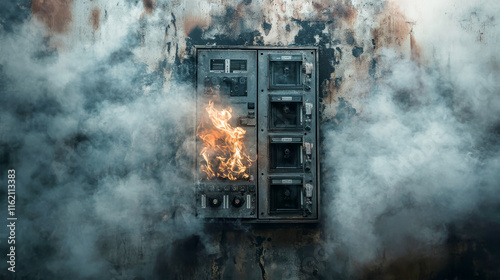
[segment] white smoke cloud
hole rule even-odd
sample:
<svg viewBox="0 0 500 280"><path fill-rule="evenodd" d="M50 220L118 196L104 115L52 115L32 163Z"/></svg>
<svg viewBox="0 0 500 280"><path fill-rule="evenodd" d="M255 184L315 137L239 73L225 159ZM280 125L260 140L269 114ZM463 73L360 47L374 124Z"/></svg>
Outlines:
<svg viewBox="0 0 500 280"><path fill-rule="evenodd" d="M135 251L146 250L146 257L154 260L158 251L148 250L149 246L157 249L199 232L200 224L188 206L191 201L193 187L190 179L193 141L192 118L194 114L192 103L193 85L173 82L167 84L161 73L154 72L147 66L148 60L133 52L140 43L136 30L140 28L142 5L118 3L106 10L106 20L101 21L99 33L107 39L94 41L76 33L69 35L52 34L34 17L15 27L14 33L0 33L2 106L0 114L2 148L10 155L9 168L16 168L19 224L18 231L18 274L31 278L106 278L117 273L115 266L126 264ZM158 238L145 244L143 240L145 227L149 234L157 234ZM123 266L119 272L133 278L133 270ZM79 3L75 3L74 10L80 9ZM147 272L150 276L153 270L150 266ZM122 257L114 257L121 252Z"/></svg>
<svg viewBox="0 0 500 280"><path fill-rule="evenodd" d="M485 22L493 26L498 23L492 18L491 11L500 9L498 2L457 4L453 1L421 2L400 1L403 11L410 21L414 20L413 35L421 48L421 61L412 61L393 49L379 50L378 71L383 74L375 81L375 86L358 101L357 114L334 127L330 125L324 125L325 172L332 172L326 177L335 179L326 186L330 195L324 199L327 226L331 235L332 250L345 250L353 262L363 264L387 258L391 259L414 252L424 253L434 246L442 244L447 239L447 226L452 223L464 221L483 203L494 201L500 176L493 171L498 169L500 156L497 138L500 118L500 84L492 77L498 74L497 48L493 42L498 42L500 31L486 28L482 39L477 38L475 27L464 28L463 19L472 18L478 23Z"/></svg>

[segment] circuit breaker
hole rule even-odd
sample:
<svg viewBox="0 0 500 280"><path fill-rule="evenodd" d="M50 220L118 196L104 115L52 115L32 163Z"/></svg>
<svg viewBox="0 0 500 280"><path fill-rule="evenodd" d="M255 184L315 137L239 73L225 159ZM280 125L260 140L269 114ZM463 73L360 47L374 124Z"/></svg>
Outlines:
<svg viewBox="0 0 500 280"><path fill-rule="evenodd" d="M198 215L208 219L229 221L236 219L246 222L316 222L319 217L319 204L318 119L317 48L221 47L198 46L196 50L196 118L197 122L196 137L196 208Z"/></svg>

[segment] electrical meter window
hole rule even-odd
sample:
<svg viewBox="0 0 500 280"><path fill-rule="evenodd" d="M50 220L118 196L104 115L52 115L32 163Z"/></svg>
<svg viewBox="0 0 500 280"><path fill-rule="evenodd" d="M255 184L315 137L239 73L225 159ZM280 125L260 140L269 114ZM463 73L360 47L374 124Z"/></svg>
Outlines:
<svg viewBox="0 0 500 280"><path fill-rule="evenodd" d="M271 143L270 152L270 168L274 169L297 170L302 168L301 151L302 147L301 143Z"/></svg>
<svg viewBox="0 0 500 280"><path fill-rule="evenodd" d="M274 89L285 88L296 88L302 86L301 79L301 69L302 61L271 61L270 74L270 88Z"/></svg>
<svg viewBox="0 0 500 280"><path fill-rule="evenodd" d="M293 129L302 127L301 118L302 103L298 102L271 102L271 116L270 129Z"/></svg>
<svg viewBox="0 0 500 280"><path fill-rule="evenodd" d="M270 197L271 195L270 204L270 209L271 213L290 212L297 212L301 211L301 195L302 185L276 185L270 184Z"/></svg>

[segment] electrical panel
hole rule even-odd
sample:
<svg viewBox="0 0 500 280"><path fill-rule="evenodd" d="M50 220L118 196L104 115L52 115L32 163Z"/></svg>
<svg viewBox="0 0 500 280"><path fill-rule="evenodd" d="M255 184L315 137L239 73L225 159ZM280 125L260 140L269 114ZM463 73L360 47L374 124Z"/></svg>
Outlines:
<svg viewBox="0 0 500 280"><path fill-rule="evenodd" d="M211 220L240 220L244 222L317 222L319 217L318 113L317 48L220 47L198 46L196 50L197 73L196 80L196 118L197 122L196 137L196 209L198 215Z"/></svg>

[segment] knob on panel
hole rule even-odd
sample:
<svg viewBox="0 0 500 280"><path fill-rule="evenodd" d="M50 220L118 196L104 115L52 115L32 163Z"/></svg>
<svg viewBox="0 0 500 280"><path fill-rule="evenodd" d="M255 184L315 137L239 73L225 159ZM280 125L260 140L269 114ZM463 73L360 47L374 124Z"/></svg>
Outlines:
<svg viewBox="0 0 500 280"><path fill-rule="evenodd" d="M233 206L238 208L242 206L245 202L244 198L239 196L235 196L232 200L231 204L233 205Z"/></svg>
<svg viewBox="0 0 500 280"><path fill-rule="evenodd" d="M207 199L209 206L214 208L219 207L222 203L222 197L216 196L212 197L208 197Z"/></svg>

